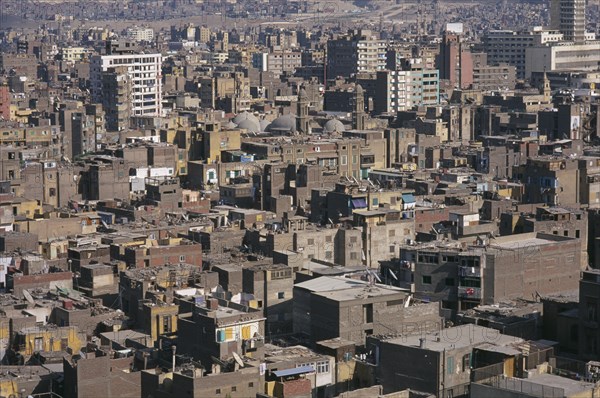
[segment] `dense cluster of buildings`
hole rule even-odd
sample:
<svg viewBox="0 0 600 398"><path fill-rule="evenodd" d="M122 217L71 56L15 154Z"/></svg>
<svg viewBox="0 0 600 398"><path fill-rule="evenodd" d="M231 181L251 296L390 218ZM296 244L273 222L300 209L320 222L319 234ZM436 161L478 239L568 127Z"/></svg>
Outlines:
<svg viewBox="0 0 600 398"><path fill-rule="evenodd" d="M60 15L37 28L0 28L0 396L105 397L342 397L596 397L600 392L600 48L582 0L551 0L547 26L495 24L465 12L464 22L441 25L440 4L431 4L438 21L430 21L419 4L413 28L401 29L353 21L353 25L322 23L317 30L294 23L275 22L218 28L190 23L163 28L139 22L121 30L90 26ZM163 2L161 13L134 1L116 20L139 15L167 18L200 7L196 1ZM204 2L205 12L235 11L235 18L249 18L259 12L244 4L232 9ZM307 16L309 4L273 2L271 12ZM24 4L25 16L37 18L60 6L57 2L34 11ZM96 17L113 6L99 3Z"/></svg>

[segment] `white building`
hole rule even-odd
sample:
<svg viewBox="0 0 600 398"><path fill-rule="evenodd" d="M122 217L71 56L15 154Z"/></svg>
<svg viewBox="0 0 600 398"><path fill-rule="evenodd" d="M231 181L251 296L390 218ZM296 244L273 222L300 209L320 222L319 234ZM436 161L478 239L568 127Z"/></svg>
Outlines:
<svg viewBox="0 0 600 398"><path fill-rule="evenodd" d="M548 30L541 27L535 27L529 31L496 30L488 32L483 38L484 51L488 54L488 60L489 64L508 64L516 67L517 78L525 78L525 53L527 48L536 45L542 45L548 43L559 42L563 40L563 34L555 30Z"/></svg>
<svg viewBox="0 0 600 398"><path fill-rule="evenodd" d="M408 110L415 106L430 105L435 105L439 103L439 71L436 69L427 69L415 68L411 70L401 70L383 71L377 72L377 94L375 98L375 109L376 113L394 113Z"/></svg>
<svg viewBox="0 0 600 398"><path fill-rule="evenodd" d="M150 42L154 40L154 30L151 28L134 26L126 29L125 36L129 39L136 41L141 41Z"/></svg>
<svg viewBox="0 0 600 398"><path fill-rule="evenodd" d="M530 47L526 49L525 76L527 78L531 77L532 72L569 71L598 71L600 63L600 41L594 41L578 44L571 42L556 43L551 45Z"/></svg>
<svg viewBox="0 0 600 398"><path fill-rule="evenodd" d="M102 102L103 95L102 78L102 72L106 72L108 68L119 66L127 66L128 73L132 81L131 91L131 116L162 116L162 85L161 78L162 54L118 54L116 55L96 55L91 58L90 73L90 78L92 87L92 97L95 102Z"/></svg>

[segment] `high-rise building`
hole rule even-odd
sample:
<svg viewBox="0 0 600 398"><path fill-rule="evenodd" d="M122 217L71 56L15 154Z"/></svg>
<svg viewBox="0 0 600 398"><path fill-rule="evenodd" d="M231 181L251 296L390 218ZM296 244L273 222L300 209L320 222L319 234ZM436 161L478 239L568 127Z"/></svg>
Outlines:
<svg viewBox="0 0 600 398"><path fill-rule="evenodd" d="M107 70L102 72L102 85L103 89L102 102L105 113L106 128L110 131L120 131L129 128L129 119L132 115L131 110L132 80L128 73L127 66L120 66L116 67L112 67Z"/></svg>
<svg viewBox="0 0 600 398"><path fill-rule="evenodd" d="M581 42L585 41L585 28L586 16L585 14L586 0L551 0L551 27L560 31L564 36L567 41Z"/></svg>
<svg viewBox="0 0 600 398"><path fill-rule="evenodd" d="M528 47L562 41L564 36L557 30L546 30L540 27L535 27L531 30L527 31L497 30L489 31L482 38L483 49L488 57L488 63L493 65L506 64L516 67L516 76L519 80L525 78L526 50Z"/></svg>
<svg viewBox="0 0 600 398"><path fill-rule="evenodd" d="M452 86L460 88L468 88L472 83L473 62L469 48L463 45L461 34L450 31L446 31L443 37L437 62L437 67L439 71L440 79L448 80Z"/></svg>
<svg viewBox="0 0 600 398"><path fill-rule="evenodd" d="M328 79L333 79L337 77L349 77L361 72L373 72L386 69L386 45L384 40L380 40L369 30L354 30L339 38L327 41L327 73Z"/></svg>
<svg viewBox="0 0 600 398"><path fill-rule="evenodd" d="M376 95L374 99L374 105L375 113L393 113L408 110L415 106L428 105L435 105L439 103L439 72L435 69L424 68L418 59L403 60L403 65L401 69L386 71L381 71L377 73L377 86Z"/></svg>
<svg viewBox="0 0 600 398"><path fill-rule="evenodd" d="M162 85L161 76L162 54L145 54L136 52L135 46L127 46L120 43L116 45L108 42L107 47L109 54L93 56L91 59L90 76L93 101L103 104L105 95L115 99L115 95L103 87L103 73L107 72L109 68L124 66L131 81L130 110L131 116L162 116ZM118 87L118 84L110 87Z"/></svg>

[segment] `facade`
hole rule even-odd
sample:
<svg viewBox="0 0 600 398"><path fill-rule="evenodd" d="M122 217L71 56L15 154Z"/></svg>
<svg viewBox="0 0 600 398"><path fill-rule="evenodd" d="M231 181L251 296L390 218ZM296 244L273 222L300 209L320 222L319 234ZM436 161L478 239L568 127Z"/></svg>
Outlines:
<svg viewBox="0 0 600 398"><path fill-rule="evenodd" d="M439 78L445 80L449 81L451 86L461 89L469 87L472 83L472 73L473 63L472 56L467 46L463 44L463 37L458 33L448 31L444 33L436 65L439 70Z"/></svg>
<svg viewBox="0 0 600 398"><path fill-rule="evenodd" d="M575 43L571 42L557 43L547 45L528 47L525 53L525 77L530 78L533 72L556 71L597 71L598 65L600 61L600 41L591 41L587 42L579 42Z"/></svg>
<svg viewBox="0 0 600 398"><path fill-rule="evenodd" d="M409 289L421 300L441 301L443 314L448 317L453 317L457 311L463 311L481 304L493 304L506 299L531 298L544 294L572 291L577 288L578 275L581 269L581 239L533 232L492 239L489 244L470 246L465 242L461 244L445 244L441 242L431 244L407 245L400 248L400 256L398 260L382 263L382 274L386 274L390 269L397 278L389 281L394 285Z"/></svg>
<svg viewBox="0 0 600 398"><path fill-rule="evenodd" d="M551 28L558 30L563 34L566 41L581 42L585 40L586 16L586 2L583 0L552 0L550 3Z"/></svg>
<svg viewBox="0 0 600 398"><path fill-rule="evenodd" d="M404 70L381 71L377 72L377 93L374 99L374 107L375 113L386 113L393 114L399 111L406 111L411 109L415 106L432 105L437 105L439 102L439 74L437 70L433 69L425 69L412 66Z"/></svg>
<svg viewBox="0 0 600 398"><path fill-rule="evenodd" d="M391 286L375 285L359 280L340 277L322 277L294 285L294 331L312 336L316 341L334 338L340 338L353 341L358 345L364 345L368 336L392 333L420 333L440 328L439 303L419 304L409 307L405 305L409 295L407 291Z"/></svg>
<svg viewBox="0 0 600 398"><path fill-rule="evenodd" d="M384 70L386 66L386 54L385 41L377 39L371 30L356 30L347 32L348 34L337 39L327 41L327 73L328 79L333 79L338 76L347 77L362 72L374 72L380 70Z"/></svg>
<svg viewBox="0 0 600 398"><path fill-rule="evenodd" d="M473 369L477 364L477 358L476 351L480 346L482 350L494 351L498 347L498 352L503 352L502 347L506 347L505 351L510 352L511 346L524 342L520 338L503 335L496 330L474 325L464 325L418 336L405 336L378 340L374 338L369 339L369 346L375 350L375 364L377 368L377 376L382 382L384 394L408 389L434 394L438 398L460 396L468 394ZM397 358L411 358L403 362Z"/></svg>
<svg viewBox="0 0 600 398"><path fill-rule="evenodd" d="M199 360L205 367L210 367L213 357L220 359L230 358L233 352L252 357L261 358L264 344L265 328L265 319L262 315L262 311L242 305L213 298L209 298L203 302L190 302L190 313L178 317L178 339L185 344L180 344L178 352L192 356L195 360Z"/></svg>
<svg viewBox="0 0 600 398"><path fill-rule="evenodd" d="M486 33L482 39L483 49L488 57L488 62L495 65L504 64L515 66L516 70L516 77L520 79L525 78L526 74L526 48L536 45L543 45L563 40L564 35L557 30L545 30L541 28L535 28L532 30L519 31L507 30L493 30Z"/></svg>
<svg viewBox="0 0 600 398"><path fill-rule="evenodd" d="M104 90L109 89L103 86L103 74L111 68L122 66L127 68L128 79L131 81L130 114L134 116L162 116L162 80L161 76L162 60L162 54L134 54L130 53L125 54L96 55L91 57L90 74L92 96L96 102L102 103L106 94L111 98L118 98L122 88L120 84L115 84L108 86L112 90L105 94Z"/></svg>
<svg viewBox="0 0 600 398"><path fill-rule="evenodd" d="M581 273L581 280L579 286L579 322L578 326L579 330L578 342L579 354L583 360L598 360L600 353L600 335L598 332L598 327L600 307L600 272L596 269L589 269Z"/></svg>
<svg viewBox="0 0 600 398"><path fill-rule="evenodd" d="M129 128L130 122L129 118L133 115L132 103L133 95L133 82L126 66L110 67L101 73L102 89L102 102L105 113L106 130L111 131L121 131Z"/></svg>

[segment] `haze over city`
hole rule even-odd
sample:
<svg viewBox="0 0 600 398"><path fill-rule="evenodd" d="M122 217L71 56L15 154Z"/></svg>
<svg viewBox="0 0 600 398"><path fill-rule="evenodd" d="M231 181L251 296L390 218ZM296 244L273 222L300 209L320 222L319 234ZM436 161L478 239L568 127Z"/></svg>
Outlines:
<svg viewBox="0 0 600 398"><path fill-rule="evenodd" d="M518 398L597 397L600 387L600 0L483 1L399 0L258 1L224 0L0 0L0 397L255 398Z"/></svg>

